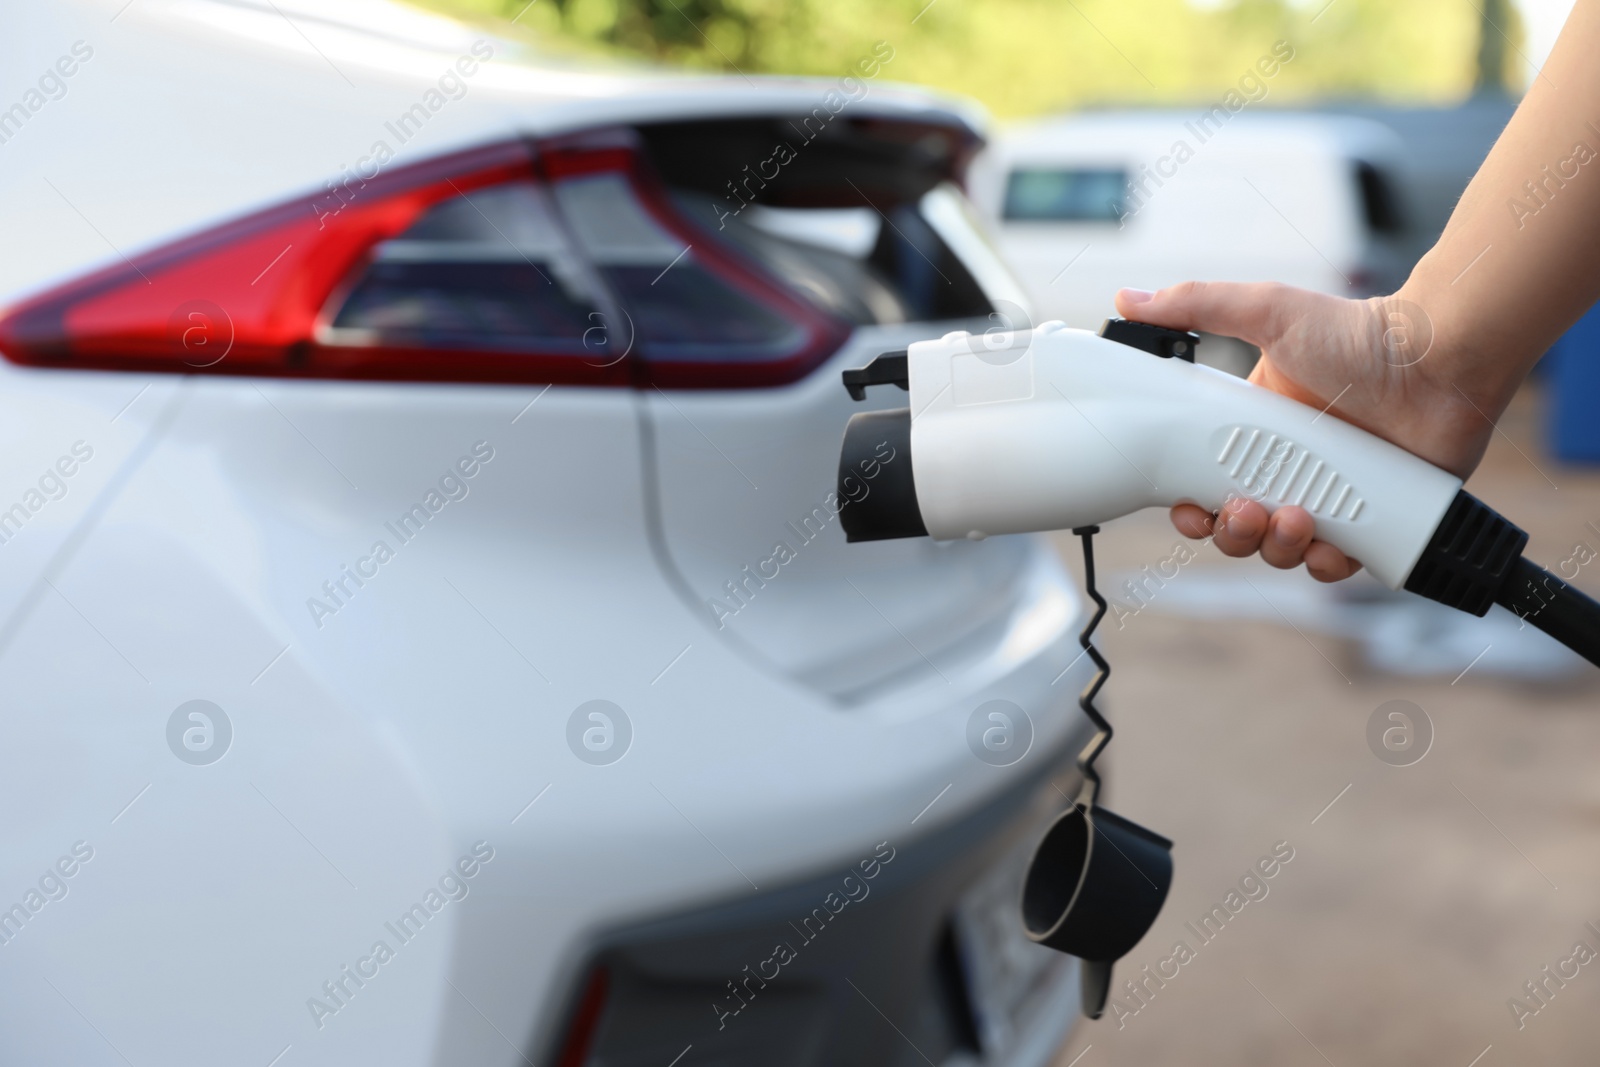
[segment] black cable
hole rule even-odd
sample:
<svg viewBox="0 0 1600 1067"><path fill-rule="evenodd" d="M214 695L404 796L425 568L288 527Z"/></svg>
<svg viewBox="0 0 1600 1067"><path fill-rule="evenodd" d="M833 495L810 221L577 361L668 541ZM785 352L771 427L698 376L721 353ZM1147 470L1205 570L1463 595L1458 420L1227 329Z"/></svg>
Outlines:
<svg viewBox="0 0 1600 1067"><path fill-rule="evenodd" d="M1108 611L1108 601L1097 591L1092 543L1092 536L1099 531L1098 525L1075 528L1072 532L1081 537L1084 551L1086 592L1097 606L1097 610L1079 634L1080 645L1099 669L1079 697L1079 707L1097 727L1097 732L1081 752L1077 762L1085 780L1085 791L1090 795L1085 807L1090 806L1101 780L1092 766L1113 735L1112 727L1093 704L1094 699L1107 680L1111 670L1108 662L1091 642L1092 635Z"/></svg>
<svg viewBox="0 0 1600 1067"><path fill-rule="evenodd" d="M1525 558L1518 558L1512 566L1504 584L1495 597L1496 602L1594 664L1600 667L1600 603Z"/></svg>
<svg viewBox="0 0 1600 1067"><path fill-rule="evenodd" d="M1527 533L1463 489L1455 497L1404 584L1405 590L1481 618L1496 602L1594 664L1600 667L1600 604L1520 555L1529 541Z"/></svg>

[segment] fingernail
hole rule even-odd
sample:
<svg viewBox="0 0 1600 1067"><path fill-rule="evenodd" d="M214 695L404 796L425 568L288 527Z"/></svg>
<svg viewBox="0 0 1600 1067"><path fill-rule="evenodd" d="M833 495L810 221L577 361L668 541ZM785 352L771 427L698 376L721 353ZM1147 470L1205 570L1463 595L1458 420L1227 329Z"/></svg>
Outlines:
<svg viewBox="0 0 1600 1067"><path fill-rule="evenodd" d="M1155 296L1154 292L1135 288L1124 288L1119 291L1119 296L1124 302L1136 305L1148 302Z"/></svg>
<svg viewBox="0 0 1600 1067"><path fill-rule="evenodd" d="M1293 536L1280 524L1273 531L1273 537L1276 543L1285 547L1291 547L1296 543L1297 539Z"/></svg>

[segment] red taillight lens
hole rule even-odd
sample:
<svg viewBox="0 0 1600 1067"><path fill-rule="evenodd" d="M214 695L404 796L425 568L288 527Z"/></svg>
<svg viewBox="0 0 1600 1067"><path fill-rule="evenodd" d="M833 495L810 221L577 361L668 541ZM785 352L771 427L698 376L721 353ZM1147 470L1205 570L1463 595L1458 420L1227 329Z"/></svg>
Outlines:
<svg viewBox="0 0 1600 1067"><path fill-rule="evenodd" d="M160 248L29 300L0 317L0 350L15 362L41 366L134 371L411 380L721 387L783 384L800 378L835 350L849 328L810 307L680 219L647 171L628 130L540 146L540 156L522 142L491 146L363 177Z"/></svg>
<svg viewBox="0 0 1600 1067"><path fill-rule="evenodd" d="M446 199L533 175L533 160L525 145L514 143L487 147L349 181L334 190L293 201L153 251L27 301L0 318L0 347L11 360L32 365L119 370L452 380L548 378L548 370L513 354L393 350L371 346L323 345L316 340L318 321L330 298L375 245L406 230L429 208Z"/></svg>
<svg viewBox="0 0 1600 1067"><path fill-rule="evenodd" d="M556 1062L556 1067L583 1067L592 1048L606 1000L608 981L606 970L597 968L590 974L569 1021Z"/></svg>

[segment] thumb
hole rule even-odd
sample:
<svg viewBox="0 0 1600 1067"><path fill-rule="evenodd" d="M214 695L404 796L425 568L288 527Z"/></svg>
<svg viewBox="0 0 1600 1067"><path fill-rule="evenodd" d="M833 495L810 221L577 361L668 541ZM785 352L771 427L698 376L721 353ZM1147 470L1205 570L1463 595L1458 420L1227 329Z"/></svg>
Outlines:
<svg viewBox="0 0 1600 1067"><path fill-rule="evenodd" d="M1153 293L1134 289L1121 289L1115 297L1117 312L1128 319L1174 329L1192 330L1241 339L1262 348L1269 347L1282 333L1284 324L1292 315L1301 292L1286 286L1268 283L1251 284L1189 281Z"/></svg>

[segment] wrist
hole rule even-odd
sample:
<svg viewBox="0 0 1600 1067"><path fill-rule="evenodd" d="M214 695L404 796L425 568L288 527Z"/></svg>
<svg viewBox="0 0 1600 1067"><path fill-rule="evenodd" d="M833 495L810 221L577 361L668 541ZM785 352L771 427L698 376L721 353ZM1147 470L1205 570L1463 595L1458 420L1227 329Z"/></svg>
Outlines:
<svg viewBox="0 0 1600 1067"><path fill-rule="evenodd" d="M1409 324L1417 341L1395 363L1414 375L1425 391L1455 394L1455 399L1465 401L1492 421L1504 411L1528 370L1513 354L1484 343L1485 331L1474 326L1474 308L1467 298L1469 291L1454 284L1460 278L1441 278L1431 252L1417 266L1402 288L1380 301L1389 325Z"/></svg>
<svg viewBox="0 0 1600 1067"><path fill-rule="evenodd" d="M1379 338L1375 348L1386 367L1384 436L1442 468L1466 479L1481 459L1496 420L1508 404L1520 379L1506 376L1503 363L1488 358L1475 346L1476 338L1463 328L1464 315L1451 292L1442 293L1418 281L1415 276L1392 295L1369 301Z"/></svg>

